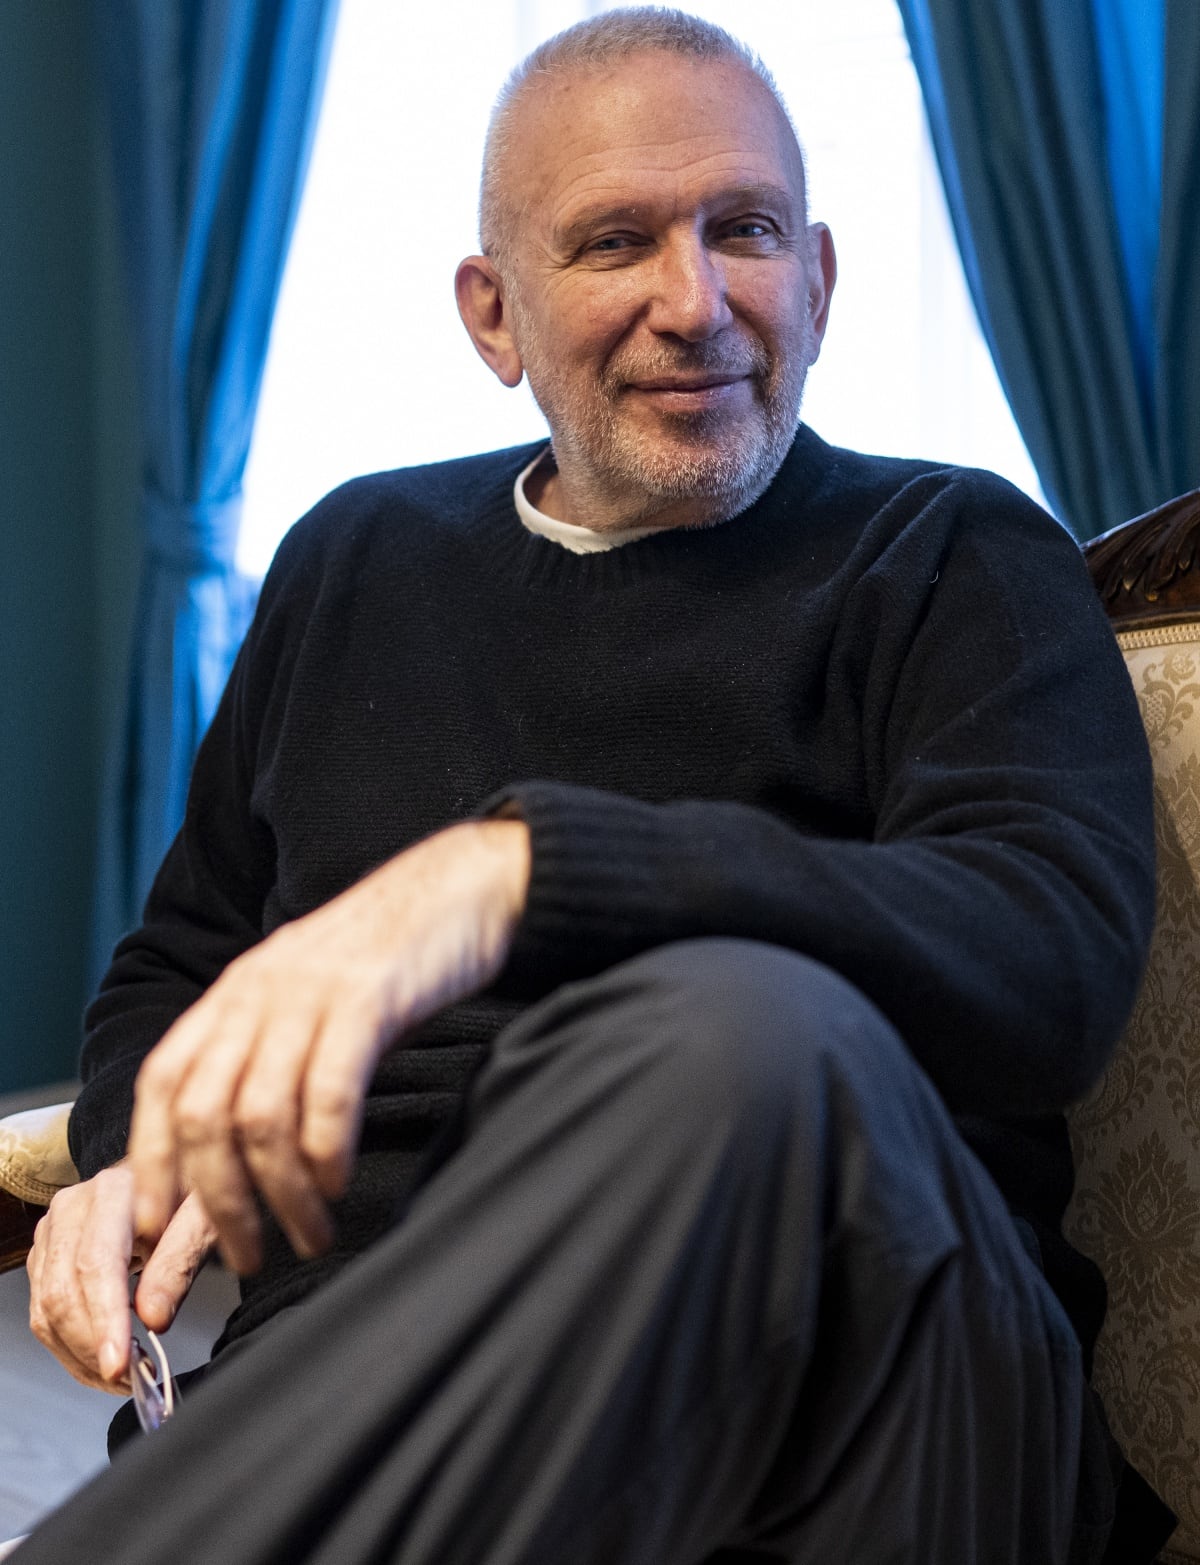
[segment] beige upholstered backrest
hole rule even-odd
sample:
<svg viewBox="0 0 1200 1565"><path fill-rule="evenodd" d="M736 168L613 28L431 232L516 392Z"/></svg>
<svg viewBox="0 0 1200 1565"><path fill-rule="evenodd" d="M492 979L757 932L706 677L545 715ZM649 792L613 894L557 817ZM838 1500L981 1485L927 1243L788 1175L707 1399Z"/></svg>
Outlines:
<svg viewBox="0 0 1200 1565"><path fill-rule="evenodd" d="M1109 1313L1097 1349L1095 1377L1117 1437L1134 1462L1178 1514L1181 1522L1163 1559L1200 1561L1200 625L1199 621L1119 633L1146 725L1155 772L1158 891L1157 924L1148 970L1130 1026L1100 1087L1073 1113L1071 1129L1079 1176L1066 1227L1069 1239L1101 1264L1109 1284Z"/></svg>

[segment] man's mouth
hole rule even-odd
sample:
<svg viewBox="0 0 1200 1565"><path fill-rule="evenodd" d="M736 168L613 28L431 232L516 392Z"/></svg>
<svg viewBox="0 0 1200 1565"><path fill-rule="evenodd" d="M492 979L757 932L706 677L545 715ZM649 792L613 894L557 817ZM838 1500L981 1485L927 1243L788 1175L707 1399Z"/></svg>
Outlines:
<svg viewBox="0 0 1200 1565"><path fill-rule="evenodd" d="M666 375L628 382L628 391L666 411L682 412L699 412L716 410L739 401L751 384L748 375L710 372L698 375Z"/></svg>
<svg viewBox="0 0 1200 1565"><path fill-rule="evenodd" d="M721 374L688 375L664 376L636 381L632 383L635 389L643 391L692 392L706 390L722 386L731 385L745 377L729 373Z"/></svg>

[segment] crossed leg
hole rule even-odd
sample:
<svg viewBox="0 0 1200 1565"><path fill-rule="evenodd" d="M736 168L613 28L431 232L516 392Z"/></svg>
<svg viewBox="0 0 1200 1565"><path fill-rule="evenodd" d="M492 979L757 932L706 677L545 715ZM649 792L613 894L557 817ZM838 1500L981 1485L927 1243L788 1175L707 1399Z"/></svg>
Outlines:
<svg viewBox="0 0 1200 1565"><path fill-rule="evenodd" d="M200 1565L687 1565L742 1556L810 1565L1056 1565L1088 1557L1071 1545L1084 1401L1078 1346L1062 1311L1022 1248L1000 1198L892 1028L860 994L823 966L749 941L706 940L667 946L550 996L501 1034L471 1091L462 1143L419 1190L399 1225L316 1295L268 1325L155 1436L135 1443L22 1546L21 1565Z"/></svg>

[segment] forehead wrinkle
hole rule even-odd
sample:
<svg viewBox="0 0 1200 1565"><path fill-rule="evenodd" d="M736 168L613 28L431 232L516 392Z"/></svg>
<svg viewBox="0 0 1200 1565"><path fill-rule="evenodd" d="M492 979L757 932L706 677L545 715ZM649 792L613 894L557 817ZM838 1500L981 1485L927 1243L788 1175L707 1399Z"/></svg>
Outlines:
<svg viewBox="0 0 1200 1565"><path fill-rule="evenodd" d="M713 122L664 136L657 130L622 143L617 134L621 113L601 115L596 99L604 91L629 101L635 110L645 84L628 78L624 67L598 72L578 67L527 86L515 108L511 137L504 150L502 179L496 182L497 198L507 210L509 224L530 240L530 223L544 222L546 239L561 226L553 215L569 206L581 188L595 178L597 189L612 188L622 204L631 205L629 179L671 174L693 161L722 161L747 173L750 160L790 192L791 202L801 218L806 212L803 160L791 123L768 89L752 73L723 61L681 62L670 56L660 62L669 73L687 63L707 90L692 94L691 107L703 111L705 101L713 107ZM731 147L725 139L731 130L735 139L745 130L731 110L730 95L713 77L729 75L731 69L737 85L745 83L766 111L772 131ZM614 175L613 157L644 166ZM579 106L574 94L581 88L591 99ZM547 158L543 147L548 136L553 152ZM713 144L706 154L697 146L707 141ZM637 56L628 65L644 64Z"/></svg>
<svg viewBox="0 0 1200 1565"><path fill-rule="evenodd" d="M691 165L716 158L761 159L783 169L791 161L787 147L772 139L749 139L737 145L731 144L727 124L690 128L675 135L655 134L628 140L613 138L598 145L591 126L578 126L573 137L569 132L560 141L560 156L564 164L575 162L603 169L616 156L630 161L632 167L663 174L680 173ZM572 154L571 141L581 143L580 150Z"/></svg>
<svg viewBox="0 0 1200 1565"><path fill-rule="evenodd" d="M534 200L547 202L557 212L569 211L575 203L588 206L603 204L611 191L611 205L631 207L663 199L666 181L675 180L669 188L670 200L702 204L729 189L777 191L790 203L802 199L798 171L780 163L779 159L756 148L730 146L718 139L714 145L668 166L647 158L641 165L624 165L615 171L608 151L585 154L574 168L557 170L557 178L535 193ZM712 186L713 196L703 195L704 186ZM658 150L656 142L645 144L652 151Z"/></svg>

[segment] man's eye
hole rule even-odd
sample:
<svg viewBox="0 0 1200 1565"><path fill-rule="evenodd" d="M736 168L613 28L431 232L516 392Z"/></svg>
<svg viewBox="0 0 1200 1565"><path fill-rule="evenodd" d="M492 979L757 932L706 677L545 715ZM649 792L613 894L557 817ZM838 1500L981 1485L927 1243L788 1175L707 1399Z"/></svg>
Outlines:
<svg viewBox="0 0 1200 1565"><path fill-rule="evenodd" d="M730 237L756 239L770 236L771 231L770 227L762 221L751 219L745 219L731 225L727 231Z"/></svg>
<svg viewBox="0 0 1200 1565"><path fill-rule="evenodd" d="M625 235L610 235L602 237L591 242L589 249L594 252L605 253L612 253L625 248L629 245L630 241Z"/></svg>

